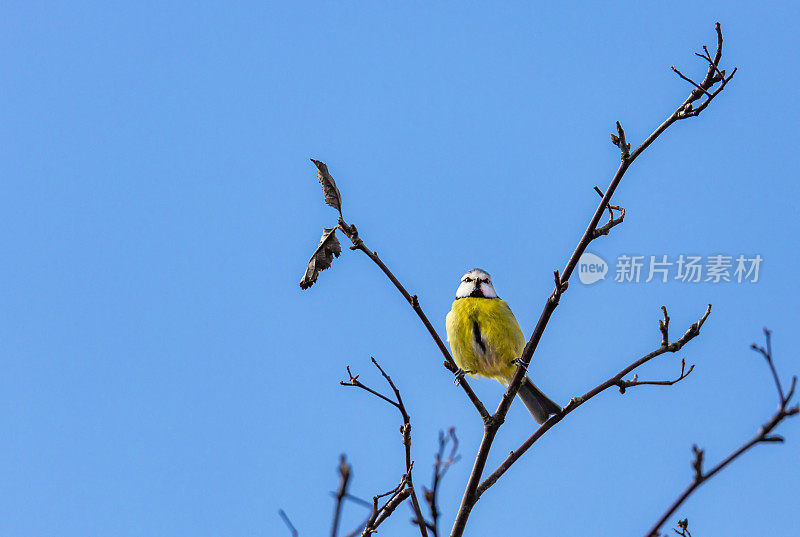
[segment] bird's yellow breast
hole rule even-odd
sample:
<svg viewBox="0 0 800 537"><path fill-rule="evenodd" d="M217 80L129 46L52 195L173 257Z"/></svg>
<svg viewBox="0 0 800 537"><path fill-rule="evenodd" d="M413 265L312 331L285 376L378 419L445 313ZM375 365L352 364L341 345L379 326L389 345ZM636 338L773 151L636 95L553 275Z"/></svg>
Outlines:
<svg viewBox="0 0 800 537"><path fill-rule="evenodd" d="M511 362L521 356L525 343L524 336L517 321L506 302L500 299L466 297L455 300L446 318L446 329L454 360L461 369L506 383L513 375L516 368Z"/></svg>

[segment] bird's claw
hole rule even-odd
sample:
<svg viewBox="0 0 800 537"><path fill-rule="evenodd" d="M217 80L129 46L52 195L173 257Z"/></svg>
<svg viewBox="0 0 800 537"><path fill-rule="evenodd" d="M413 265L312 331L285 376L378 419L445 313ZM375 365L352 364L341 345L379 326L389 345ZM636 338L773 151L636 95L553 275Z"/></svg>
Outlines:
<svg viewBox="0 0 800 537"><path fill-rule="evenodd" d="M460 381L464 379L466 374L471 374L475 372L471 371L466 371L460 368L458 368L454 375L455 375L454 383L458 384Z"/></svg>
<svg viewBox="0 0 800 537"><path fill-rule="evenodd" d="M512 364L522 368L523 370L527 372L527 366L523 361L521 358L518 358L514 360L513 359Z"/></svg>

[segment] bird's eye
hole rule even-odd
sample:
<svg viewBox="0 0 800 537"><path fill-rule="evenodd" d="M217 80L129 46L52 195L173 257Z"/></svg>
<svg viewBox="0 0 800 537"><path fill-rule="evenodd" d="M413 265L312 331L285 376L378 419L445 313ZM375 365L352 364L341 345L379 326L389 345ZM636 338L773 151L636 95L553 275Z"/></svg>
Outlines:
<svg viewBox="0 0 800 537"><path fill-rule="evenodd" d="M472 278L467 277L466 279L465 277L463 281L467 283L472 282Z"/></svg>

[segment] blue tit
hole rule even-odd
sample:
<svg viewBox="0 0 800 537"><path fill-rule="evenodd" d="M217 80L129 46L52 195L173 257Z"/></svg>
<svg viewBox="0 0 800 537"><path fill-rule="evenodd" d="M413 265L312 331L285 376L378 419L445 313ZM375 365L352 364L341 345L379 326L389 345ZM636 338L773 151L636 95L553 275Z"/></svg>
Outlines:
<svg viewBox="0 0 800 537"><path fill-rule="evenodd" d="M463 275L450 311L446 317L446 330L453 357L458 367L472 376L480 376L498 381L506 387L511 381L518 366L513 362L520 358L526 342L522 331L508 304L497 296L490 276L486 271L475 268ZM561 408L540 391L527 375L517 393L538 424L544 423L550 415L560 412Z"/></svg>

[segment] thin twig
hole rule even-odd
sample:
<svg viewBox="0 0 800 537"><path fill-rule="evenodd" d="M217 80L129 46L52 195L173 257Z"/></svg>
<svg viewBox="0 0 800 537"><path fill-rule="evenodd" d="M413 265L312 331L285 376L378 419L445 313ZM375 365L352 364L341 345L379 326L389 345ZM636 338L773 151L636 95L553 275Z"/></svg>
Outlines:
<svg viewBox="0 0 800 537"><path fill-rule="evenodd" d="M783 396L783 390L773 363L770 338L771 333L765 329L767 348L763 349L753 344L752 347L766 357L769 366L774 375L777 390L780 400L779 408L752 438L729 455L708 472L703 472L704 451L696 446L693 447L694 457L692 465L694 469L694 478L692 482L674 502L645 535L649 537L654 537L658 535L660 529L675 512L696 489L743 454L756 445L762 443L783 443L783 437L770 434L783 420L800 413L800 405L789 406L793 395L797 377L793 377L792 386L787 395Z"/></svg>
<svg viewBox="0 0 800 537"><path fill-rule="evenodd" d="M340 478L338 490L335 496L336 500L331 532L331 537L337 537L340 517L344 499L347 494L347 489L351 475L351 467L347 462L344 454L341 454L338 470Z"/></svg>
<svg viewBox="0 0 800 537"><path fill-rule="evenodd" d="M681 371L680 376L673 380L651 381L642 381L638 380L638 375L634 375L633 380L620 380L617 384L621 393L625 393L626 389L631 387L643 385L659 385L666 386L673 385L687 377L693 370L695 366L691 365L688 371L685 370L685 359L682 359L681 366Z"/></svg>
<svg viewBox="0 0 800 537"><path fill-rule="evenodd" d="M698 91L706 95L710 98L712 98L711 94L705 89L695 82L681 73L678 69L673 66L672 65L671 70L676 73L679 77L695 86Z"/></svg>
<svg viewBox="0 0 800 537"><path fill-rule="evenodd" d="M511 404L521 385L534 354L551 316L559 303L560 297L566 290L572 273L591 241L598 237L597 227L626 171L639 155L663 133L670 126L681 119L696 116L719 94L735 73L736 69L727 79L719 80L721 86L713 93L695 110L691 104L699 98L694 90L675 111L632 152L621 125L617 122L617 134L612 136L612 142L619 147L621 154L621 162L592 217L587 228L557 281L554 290L548 298L535 328L522 353L516 372L493 415L484 418L484 433L451 533L451 537L462 537L470 513L480 495L479 490L481 479L491 447L498 430L504 421ZM722 56L722 35L719 23L715 27L717 34L717 50L706 75L700 86L708 91L716 82L716 70ZM539 428L545 427L554 420L553 424L563 418L563 413L553 417Z"/></svg>
<svg viewBox="0 0 800 537"><path fill-rule="evenodd" d="M600 236L608 235L611 229L616 226L622 223L626 215L626 211L623 207L619 206L613 206L609 205L608 209L610 213L610 218L608 222L604 225L596 229L594 233L596 238ZM613 210L620 210L620 217L614 218Z"/></svg>
<svg viewBox="0 0 800 537"><path fill-rule="evenodd" d="M371 518L373 510L373 504L363 499L352 495L348 493L345 497L345 499L349 500L368 509L369 509L369 513L365 519L357 526L350 532L345 535L345 537L355 537L362 533L362 532Z"/></svg>
<svg viewBox="0 0 800 537"><path fill-rule="evenodd" d="M377 495L373 499L373 510L371 515L364 526L361 536L366 537L376 532L377 527L404 501L412 494L413 488L407 488L408 478L409 474L405 474L398 485L389 492ZM380 499L387 496L391 496L379 509L378 504Z"/></svg>
<svg viewBox="0 0 800 537"><path fill-rule="evenodd" d="M626 214L625 210L622 206L608 204L606 207L609 213L609 221L603 226L599 228L596 228L594 234L596 238L603 235L607 235L613 227L622 223ZM603 191L598 186L594 186L594 189L602 199L604 195ZM618 137L612 135L612 140L614 140L617 145L624 143L624 139L620 141ZM615 210L620 211L621 215L615 219L614 212ZM630 144L624 145L628 150Z"/></svg>
<svg viewBox="0 0 800 537"><path fill-rule="evenodd" d="M372 507L372 504L365 500L349 493L347 493L344 498L352 502L365 507L370 508ZM335 496L335 492L331 494Z"/></svg>
<svg viewBox="0 0 800 537"><path fill-rule="evenodd" d="M764 328L764 331L766 343L766 348L757 346L755 343L751 344L751 348L755 350L764 356L770 369L775 382L779 397L779 401L783 402L785 399L782 387L772 360L771 337L771 333L768 329Z"/></svg>
<svg viewBox="0 0 800 537"><path fill-rule="evenodd" d="M347 369L349 381L340 381L340 385L360 388L390 404L399 410L404 423L401 428L402 440L405 456L405 475L402 482L407 484L414 512L416 516L416 524L419 528L422 537L427 537L427 526L424 520L421 509L413 484L412 472L413 462L411 458L411 427L410 416L406 409L400 392L390 377L380 365L375 358L371 356L371 361L380 372L394 393L395 401L367 386L358 380L358 376L351 373L348 365ZM376 513L371 527L369 521L364 529L375 528L380 522Z"/></svg>
<svg viewBox="0 0 800 537"><path fill-rule="evenodd" d="M278 513L289 530L292 536L293 537L298 537L299 533L290 520L287 514L281 509L279 509Z"/></svg>
<svg viewBox="0 0 800 537"><path fill-rule="evenodd" d="M370 388L362 383L358 379L359 375L353 376L348 365L346 368L349 376L349 381L340 381L340 385L360 388L385 401L395 407L399 409L401 408L397 402L390 399L386 396Z"/></svg>
<svg viewBox="0 0 800 537"><path fill-rule="evenodd" d="M459 444L457 436L455 434L455 428L451 427L446 434L442 430L439 434L439 443L438 450L435 456L431 487L428 489L424 489L424 497L429 506L431 521L426 523L434 537L439 537L438 526L438 521L440 513L438 506L438 490L441 482L451 465L459 461L461 457L457 453ZM445 452L448 446L450 447L447 457L445 459Z"/></svg>
<svg viewBox="0 0 800 537"><path fill-rule="evenodd" d="M413 489L409 488L403 488L397 495L392 497L383 507L380 514L370 529L369 533L373 533L375 528L376 528L391 515L400 504L413 494ZM366 528L363 534L367 534Z"/></svg>
<svg viewBox="0 0 800 537"><path fill-rule="evenodd" d="M679 521L677 524L678 527L673 529L674 532L682 537L692 537L691 533L688 529L688 518L683 518L685 519Z"/></svg>

